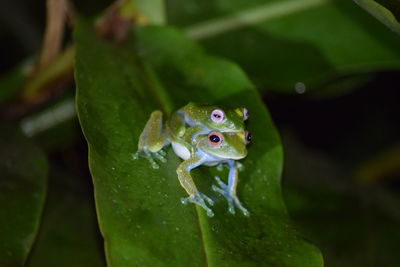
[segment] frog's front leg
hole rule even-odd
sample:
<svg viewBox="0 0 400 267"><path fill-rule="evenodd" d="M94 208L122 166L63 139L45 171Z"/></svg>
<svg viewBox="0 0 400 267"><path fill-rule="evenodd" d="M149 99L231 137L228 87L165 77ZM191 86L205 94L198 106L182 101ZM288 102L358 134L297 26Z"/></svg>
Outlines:
<svg viewBox="0 0 400 267"><path fill-rule="evenodd" d="M215 178L218 184L218 186L214 185L212 187L213 190L220 193L227 199L229 207L228 209L230 213L235 214L235 206L240 209L245 216L249 216L250 215L249 211L245 208L243 206L240 202L236 194L236 190L238 181L238 170L236 164L234 160L230 160L228 163L230 169L229 172L228 181L228 185L227 185L221 181L221 180L217 175Z"/></svg>
<svg viewBox="0 0 400 267"><path fill-rule="evenodd" d="M166 162L165 153L162 149L164 146L168 144L167 137L167 133L163 126L162 119L162 111L157 110L152 112L150 117L145 126L140 136L138 146L138 150L133 156L134 160L140 157L144 157L148 159L152 167L156 169L160 166L155 162L154 157L162 162Z"/></svg>
<svg viewBox="0 0 400 267"><path fill-rule="evenodd" d="M190 155L194 155L196 149L195 148L192 144L193 143L190 137L190 135L188 139L187 130L191 128L187 128L183 117L182 116L179 112L175 112L167 122L166 125L169 136L171 142L178 144L186 148L190 153Z"/></svg>
<svg viewBox="0 0 400 267"><path fill-rule="evenodd" d="M198 191L198 190L190 174L190 171L205 162L203 158L195 156L184 161L178 166L177 171L178 178L181 185L186 191L190 197L180 199L184 205L189 202L196 204L200 206L206 210L208 216L210 217L215 216L211 209L207 206L205 201L207 201L209 205L213 206L214 202L210 198Z"/></svg>
<svg viewBox="0 0 400 267"><path fill-rule="evenodd" d="M196 137L200 134L208 134L209 132L210 131L205 131L201 125L197 125L186 129L185 133L183 137L184 142L186 143L188 148L192 155L193 154L194 154L196 149L195 148L196 146L195 141Z"/></svg>

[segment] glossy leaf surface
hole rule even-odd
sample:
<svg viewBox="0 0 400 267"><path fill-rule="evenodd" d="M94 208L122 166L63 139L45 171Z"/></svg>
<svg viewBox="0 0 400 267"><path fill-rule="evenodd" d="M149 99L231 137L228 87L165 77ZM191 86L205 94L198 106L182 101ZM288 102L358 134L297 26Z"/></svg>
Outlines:
<svg viewBox="0 0 400 267"><path fill-rule="evenodd" d="M45 198L46 194L48 165L45 156L33 142L23 135L19 129L4 122L1 122L0 127L0 206L0 266L22 266L26 259L35 239L39 226Z"/></svg>
<svg viewBox="0 0 400 267"><path fill-rule="evenodd" d="M281 196L280 181L282 166L282 150L278 135L269 115L256 90L238 66L228 61L209 56L180 32L170 27L150 27L137 29L134 36L123 45L115 45L97 38L87 26L81 23L76 31L75 38L77 45L76 65L77 99L78 114L83 131L88 142L90 168L94 183L99 224L105 243L107 261L110 266L281 266L322 266L322 257L316 248L303 240L294 229L289 219ZM238 196L251 213L249 218L228 213L226 200L211 190L214 174L225 178L228 172L219 173L212 167L201 167L192 171L195 182L201 191L210 196L217 203L213 208L216 216L209 218L203 210L193 205L181 205L180 198L186 196L177 179L176 172L180 159L168 148L168 162L155 171L145 159L134 160L132 156L136 152L138 138L151 112L157 108L169 113L190 101L212 104L222 104L229 107L248 107L251 117L247 127L254 135L254 143L250 146L248 155L242 162L245 168L239 175Z"/></svg>

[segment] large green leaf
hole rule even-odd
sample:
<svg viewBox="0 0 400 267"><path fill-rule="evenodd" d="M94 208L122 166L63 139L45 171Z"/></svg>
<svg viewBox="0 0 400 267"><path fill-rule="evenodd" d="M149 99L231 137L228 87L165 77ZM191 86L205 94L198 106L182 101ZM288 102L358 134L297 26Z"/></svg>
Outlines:
<svg viewBox="0 0 400 267"><path fill-rule="evenodd" d="M395 32L400 34L400 23L396 17L394 13L390 10L397 11L398 15L400 15L400 2L395 0L382 0L378 1L372 0L353 0L368 12L379 20Z"/></svg>
<svg viewBox="0 0 400 267"><path fill-rule="evenodd" d="M225 60L208 56L195 44L178 31L169 27L153 27L139 28L128 42L123 45L113 45L97 38L87 26L80 24L75 35L77 46L76 62L77 102L78 114L83 131L88 142L90 168L94 183L96 202L100 227L105 243L107 261L110 266L265 266L322 266L322 257L316 248L303 240L294 229L289 219L281 196L280 181L282 166L282 149L278 135L269 115L256 90L242 71L234 64ZM251 117L248 127L253 134L255 141L249 148L249 155L243 161L246 170L239 174L238 196L251 213L249 219L239 214L233 216L227 210L227 202L210 190L216 170L209 167L201 167L192 171L197 186L216 201L214 218L209 218L202 209L191 205L185 206L179 202L186 194L177 180L176 169L180 161L168 148L168 164L162 164L159 170L152 169L145 159L134 160L132 156L136 150L138 138L151 112L157 108L169 112L184 105L190 101L225 105L231 107L245 106L250 110Z"/></svg>
<svg viewBox="0 0 400 267"><path fill-rule="evenodd" d="M19 129L4 122L0 122L0 127L0 199L0 266L22 266L26 259L36 236L38 229L45 198L47 183L47 174L48 168L45 156L28 138L23 135Z"/></svg>
<svg viewBox="0 0 400 267"><path fill-rule="evenodd" d="M167 5L168 21L181 27L195 39L199 39L209 52L229 58L239 63L249 75L259 89L283 92L295 92L295 85L300 82L304 84L307 91L317 88L322 88L338 78L348 77L349 75L389 69L400 70L400 38L360 8L353 1L343 0L286 0L216 1L168 0Z"/></svg>

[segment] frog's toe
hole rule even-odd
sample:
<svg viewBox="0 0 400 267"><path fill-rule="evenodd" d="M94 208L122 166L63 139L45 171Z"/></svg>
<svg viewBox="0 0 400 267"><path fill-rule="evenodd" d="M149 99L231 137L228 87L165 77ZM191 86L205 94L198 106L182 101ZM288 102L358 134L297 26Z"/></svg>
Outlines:
<svg viewBox="0 0 400 267"><path fill-rule="evenodd" d="M224 167L223 164L218 164L216 167L217 171L222 172Z"/></svg>
<svg viewBox="0 0 400 267"><path fill-rule="evenodd" d="M243 215L247 217L251 216L250 215L250 212L246 209L244 207L244 210L242 210Z"/></svg>
<svg viewBox="0 0 400 267"><path fill-rule="evenodd" d="M212 185L212 189L217 192L223 195L226 199L228 203L228 210L231 214L235 214L235 207L241 210L242 212L245 216L249 216L250 214L247 209L243 207L235 193L224 183L221 180L217 175L215 179L218 185Z"/></svg>
<svg viewBox="0 0 400 267"><path fill-rule="evenodd" d="M225 194L225 191L219 187L215 185L212 185L212 190L219 193L223 195Z"/></svg>
<svg viewBox="0 0 400 267"><path fill-rule="evenodd" d="M160 150L160 151L152 153L152 155L163 163L166 163L167 161L165 157L165 155L166 155L164 151Z"/></svg>
<svg viewBox="0 0 400 267"><path fill-rule="evenodd" d="M206 208L206 213L208 217L213 217L214 215L213 211L212 210L208 208L207 210Z"/></svg>
<svg viewBox="0 0 400 267"><path fill-rule="evenodd" d="M232 201L228 201L228 210L231 214L235 214L235 209L233 204Z"/></svg>
<svg viewBox="0 0 400 267"><path fill-rule="evenodd" d="M237 167L239 172L243 172L245 169L244 165L242 163L238 162L236 163L237 165L236 164Z"/></svg>
<svg viewBox="0 0 400 267"><path fill-rule="evenodd" d="M249 211L244 207L243 206L240 202L236 195L231 195L225 194L227 195L224 195L228 202L228 210L231 214L235 214L235 207L239 209L240 209L243 214L243 215L248 216L250 215Z"/></svg>
<svg viewBox="0 0 400 267"><path fill-rule="evenodd" d="M155 160L156 159L163 163L167 162L166 158L165 157L165 152L161 150L156 152L152 152L147 149L148 148L143 148L132 155L132 158L135 160L141 157L145 158L149 161L152 168L155 169L159 169L160 166L159 165Z"/></svg>
<svg viewBox="0 0 400 267"><path fill-rule="evenodd" d="M155 169L159 169L160 166L159 165L151 156L150 157L146 157L146 158L149 162L152 168Z"/></svg>
<svg viewBox="0 0 400 267"><path fill-rule="evenodd" d="M202 193L200 193L201 197L206 200L209 205L212 206L214 205L214 201L210 198L204 194Z"/></svg>
<svg viewBox="0 0 400 267"><path fill-rule="evenodd" d="M223 195L228 199L229 195L228 188L226 184L222 182L222 180L217 176L215 176L215 179L218 185L212 185L212 187L213 191L217 192Z"/></svg>
<svg viewBox="0 0 400 267"><path fill-rule="evenodd" d="M186 198L181 198L181 202L186 205L188 202L196 204L202 207L206 212L208 217L213 217L214 215L213 211L207 206L204 200L205 199L211 206L213 203L213 201L208 197L201 193L197 193L199 194L192 195Z"/></svg>
<svg viewBox="0 0 400 267"><path fill-rule="evenodd" d="M137 159L140 157L139 152L137 152L132 155L132 159L136 160Z"/></svg>
<svg viewBox="0 0 400 267"><path fill-rule="evenodd" d="M235 195L234 202L234 206L235 206L240 209L244 216L246 216L246 217L250 216L250 212L245 208L243 206L240 202L236 196Z"/></svg>
<svg viewBox="0 0 400 267"><path fill-rule="evenodd" d="M220 189L227 190L228 187L227 186L224 182L223 183L219 176L216 176L214 177L216 181L220 188ZM214 184L213 187L216 187L217 188Z"/></svg>

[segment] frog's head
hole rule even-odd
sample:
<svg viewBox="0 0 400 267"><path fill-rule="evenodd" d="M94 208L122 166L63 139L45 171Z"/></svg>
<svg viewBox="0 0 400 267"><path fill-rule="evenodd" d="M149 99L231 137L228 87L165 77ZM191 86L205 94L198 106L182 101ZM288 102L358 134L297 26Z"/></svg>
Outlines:
<svg viewBox="0 0 400 267"><path fill-rule="evenodd" d="M250 143L251 139L251 135L250 132L246 131L235 133L223 133L215 131L211 131L208 135L200 135L196 137L197 147L205 153L219 158L226 159L231 159L238 160L246 157L247 153L246 145Z"/></svg>
<svg viewBox="0 0 400 267"><path fill-rule="evenodd" d="M208 115L209 113L209 128L213 129L217 129L222 132L244 132L244 123L249 117L248 111L246 108L226 109L216 107L209 110Z"/></svg>
<svg viewBox="0 0 400 267"><path fill-rule="evenodd" d="M242 132L245 130L244 121L248 120L249 115L248 110L244 108L229 109L221 106L209 105L196 104L191 102L185 108L185 112L188 117L195 120L208 128L221 132L231 132L233 133Z"/></svg>

